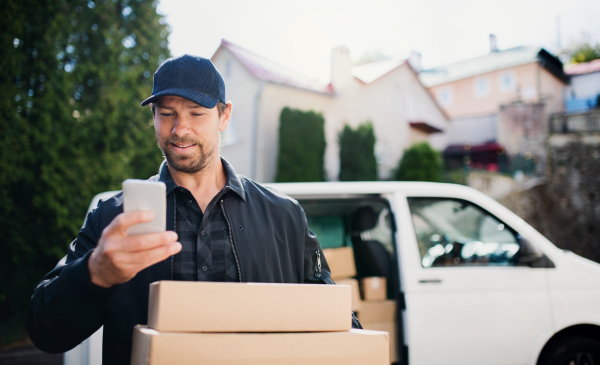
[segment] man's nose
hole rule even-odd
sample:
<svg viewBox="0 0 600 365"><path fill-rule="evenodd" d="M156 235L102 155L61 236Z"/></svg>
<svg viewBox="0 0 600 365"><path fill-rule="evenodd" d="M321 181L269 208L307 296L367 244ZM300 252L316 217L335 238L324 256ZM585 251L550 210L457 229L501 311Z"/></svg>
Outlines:
<svg viewBox="0 0 600 365"><path fill-rule="evenodd" d="M180 135L184 135L189 134L190 128L190 119L183 115L177 115L177 117L176 117L173 125L172 134L182 136Z"/></svg>

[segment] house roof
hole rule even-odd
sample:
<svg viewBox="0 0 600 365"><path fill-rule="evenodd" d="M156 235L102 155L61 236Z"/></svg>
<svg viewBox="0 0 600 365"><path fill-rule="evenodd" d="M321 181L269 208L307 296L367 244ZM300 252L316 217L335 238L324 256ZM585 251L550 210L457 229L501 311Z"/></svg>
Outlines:
<svg viewBox="0 0 600 365"><path fill-rule="evenodd" d="M596 59L591 61L582 63L572 64L565 66L565 73L571 76L587 74L595 72L600 72L600 59Z"/></svg>
<svg viewBox="0 0 600 365"><path fill-rule="evenodd" d="M421 80L426 87L431 87L495 71L518 66L534 62L538 62L550 72L563 81L566 81L566 76L563 71L561 62L542 48L525 46L521 46L504 50L491 52L482 56L422 71L419 76Z"/></svg>
<svg viewBox="0 0 600 365"><path fill-rule="evenodd" d="M386 60L369 63L364 65L356 66L352 68L352 75L359 80L366 84L370 83L374 81L398 67L406 62L406 60L391 59L393 60Z"/></svg>
<svg viewBox="0 0 600 365"><path fill-rule="evenodd" d="M325 94L333 94L332 86L323 84L316 80L307 77L301 74L286 68L280 65L254 53L248 50L223 39L221 42L221 47L230 51L244 66L253 76L260 80L273 83ZM213 58L219 51L218 49Z"/></svg>

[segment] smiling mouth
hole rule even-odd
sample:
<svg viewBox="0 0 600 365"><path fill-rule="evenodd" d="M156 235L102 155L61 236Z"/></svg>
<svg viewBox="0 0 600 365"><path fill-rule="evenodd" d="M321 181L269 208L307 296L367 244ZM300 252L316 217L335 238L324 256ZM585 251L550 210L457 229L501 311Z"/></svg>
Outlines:
<svg viewBox="0 0 600 365"><path fill-rule="evenodd" d="M186 148L194 146L194 144L185 145L181 145L173 144L175 147L182 148Z"/></svg>

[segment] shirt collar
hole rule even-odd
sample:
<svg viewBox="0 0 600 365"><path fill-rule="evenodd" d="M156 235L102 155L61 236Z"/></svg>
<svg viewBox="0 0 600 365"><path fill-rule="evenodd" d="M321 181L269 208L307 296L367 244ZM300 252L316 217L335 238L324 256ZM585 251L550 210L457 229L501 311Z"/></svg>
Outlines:
<svg viewBox="0 0 600 365"><path fill-rule="evenodd" d="M244 201L246 200L244 188L242 183L239 177L229 162L225 158L221 157L221 162L225 171L226 177L226 184L224 188L226 190L231 190L234 192ZM166 160L164 160L161 165L159 171L159 180L165 183L167 190L167 195L171 193L177 186L177 185L173 180L168 170Z"/></svg>

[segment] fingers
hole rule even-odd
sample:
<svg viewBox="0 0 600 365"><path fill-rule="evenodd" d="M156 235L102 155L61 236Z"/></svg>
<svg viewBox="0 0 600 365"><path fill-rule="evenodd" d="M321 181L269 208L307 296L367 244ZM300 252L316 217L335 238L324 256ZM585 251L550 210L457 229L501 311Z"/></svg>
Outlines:
<svg viewBox="0 0 600 365"><path fill-rule="evenodd" d="M166 232L146 234L128 236L123 239L123 244L121 250L134 252L139 251L143 251L151 249L171 243L177 241L178 236L176 232L170 231L164 231Z"/></svg>
<svg viewBox="0 0 600 365"><path fill-rule="evenodd" d="M110 247L97 247L91 255L88 265L92 282L103 287L108 287L129 281L139 272L146 268L164 260L173 255L177 254L182 248L181 243L177 242L168 242L168 243L144 250L134 251L112 250L110 245L104 245Z"/></svg>
<svg viewBox="0 0 600 365"><path fill-rule="evenodd" d="M124 236L128 228L132 226L140 223L149 222L154 218L154 213L151 211L132 211L122 213L116 216L113 220L103 231L103 235L109 235L116 234Z"/></svg>
<svg viewBox="0 0 600 365"><path fill-rule="evenodd" d="M93 283L106 287L126 282L132 278L140 271L161 261L181 251L181 244L177 241L178 235L172 231L128 236L126 232L129 227L136 224L152 220L154 213L145 211L137 211L133 212L122 213L115 217L112 221L104 230L96 248L90 258L88 265Z"/></svg>
<svg viewBox="0 0 600 365"><path fill-rule="evenodd" d="M181 251L182 245L178 242L170 242L170 243L156 247L147 250L130 253L128 257L133 265L137 266L138 271L162 261L175 254Z"/></svg>

